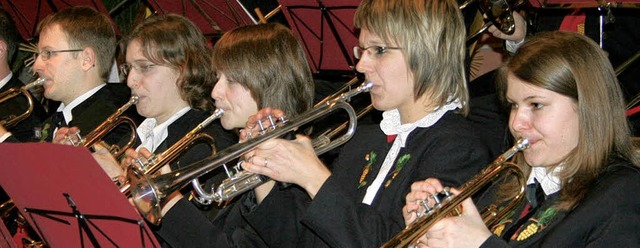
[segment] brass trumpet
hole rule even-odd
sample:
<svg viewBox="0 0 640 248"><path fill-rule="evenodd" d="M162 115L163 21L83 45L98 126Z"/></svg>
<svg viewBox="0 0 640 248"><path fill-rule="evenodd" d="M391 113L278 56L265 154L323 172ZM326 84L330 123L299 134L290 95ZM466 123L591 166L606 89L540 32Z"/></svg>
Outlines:
<svg viewBox="0 0 640 248"><path fill-rule="evenodd" d="M479 1L478 6L481 13L486 15L487 19L486 23L477 31L467 36L466 40L469 41L482 33L486 30L492 25L494 25L505 34L513 34L515 30L515 21L512 14L513 10L514 1L510 0L467 0L459 6L459 9L463 9L475 1Z"/></svg>
<svg viewBox="0 0 640 248"><path fill-rule="evenodd" d="M224 112L222 109L216 109L213 114L204 120L178 141L169 148L160 154L160 159L156 159L156 156L154 156L146 162L139 162L133 169L138 170L140 174L149 175L155 173L165 165L170 163L174 160L181 154L191 147L192 145L201 140L208 143L212 147L214 155L216 150L214 144L214 139L209 135L201 131L211 123L222 116ZM119 189L128 196L130 192L130 184L125 184ZM196 190L200 189L200 184L197 178L193 180L198 186Z"/></svg>
<svg viewBox="0 0 640 248"><path fill-rule="evenodd" d="M68 136L67 139L73 146L83 146L89 148L98 143L100 143L105 146L116 159L121 157L128 148L132 147L135 142L137 136L136 133L136 124L132 119L122 114L130 107L138 102L138 96L132 95L130 100L117 110L97 127L84 137L81 137L79 133L75 133L75 137L79 140L77 141ZM108 134L121 124L127 124L131 130L131 134L129 139L125 146L121 148L117 145L110 145L100 140Z"/></svg>
<svg viewBox="0 0 640 248"><path fill-rule="evenodd" d="M12 88L4 92L0 93L0 103L4 102L15 97L22 95L27 99L28 108L20 115L11 115L4 119L0 120L0 124L6 128L10 128L29 117L33 111L34 105L33 98L29 90L44 84L45 80L44 78L39 78L33 82L21 87Z"/></svg>
<svg viewBox="0 0 640 248"><path fill-rule="evenodd" d="M512 163L507 162L512 156L519 152L528 148L529 144L527 139L520 138L513 147L501 155L488 166L465 183L460 189L461 193L455 196L448 195L448 191L443 194L447 195L444 199L439 199L440 203L434 206L390 240L380 247L386 248L393 247L407 247L412 244L416 243L418 239L426 233L432 225L442 218L449 216L458 209L460 203L477 192L493 180L506 171L510 171L516 176L520 186L518 192L504 208L499 211L494 204L482 212L484 223L488 226L492 226L517 206L523 198L526 184L524 175L518 166Z"/></svg>
<svg viewBox="0 0 640 248"><path fill-rule="evenodd" d="M319 135L313 138L313 146L318 147L323 146L329 143L333 138L344 130L349 125L349 121L346 121L340 125L333 128L325 131ZM337 97L351 89L355 84L359 82L358 78L355 77L346 83L332 95L326 97L315 105L316 107L324 104L328 101ZM356 119L360 120L361 118L372 110L373 110L373 104L369 104L369 105L359 111L356 115Z"/></svg>
<svg viewBox="0 0 640 248"><path fill-rule="evenodd" d="M316 153L320 154L332 149L344 143L354 135L357 122L355 112L351 106L344 101L359 93L369 91L373 83L365 83L357 88L341 95L296 117L280 127L269 131L246 142L237 144L218 152L214 155L184 168L166 174L148 177L137 170L128 170L128 178L132 186L131 191L133 201L141 214L151 223L158 224L161 219L161 206L167 196L183 187L187 181L191 181L245 154L263 142L280 137L306 124L338 109L347 111L351 122L346 133L329 144L315 149ZM241 190L247 190L259 185L260 183L249 185L239 182L244 188L230 187L224 192L217 190L212 194L203 197L209 197L217 201L221 201L226 198L223 194L232 194Z"/></svg>

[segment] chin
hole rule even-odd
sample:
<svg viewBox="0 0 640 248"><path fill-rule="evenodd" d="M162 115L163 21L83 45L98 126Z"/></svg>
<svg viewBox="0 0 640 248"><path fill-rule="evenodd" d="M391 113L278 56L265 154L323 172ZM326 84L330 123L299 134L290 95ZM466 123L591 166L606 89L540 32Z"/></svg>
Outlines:
<svg viewBox="0 0 640 248"><path fill-rule="evenodd" d="M220 122L222 126L225 130L231 130L235 128L240 128L242 127L237 127L237 125L233 125L233 123L228 120L225 119L224 116L220 119Z"/></svg>

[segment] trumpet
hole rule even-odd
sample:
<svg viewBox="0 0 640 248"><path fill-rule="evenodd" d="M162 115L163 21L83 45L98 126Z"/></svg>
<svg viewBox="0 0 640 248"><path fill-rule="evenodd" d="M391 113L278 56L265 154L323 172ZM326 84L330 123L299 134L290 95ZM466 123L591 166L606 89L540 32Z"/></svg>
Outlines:
<svg viewBox="0 0 640 248"><path fill-rule="evenodd" d="M488 166L461 186L460 194L453 196L447 189L443 192L444 198L440 199L437 195L432 195L436 203L433 207L429 207L426 202L422 204L426 209L425 213L386 243L380 247L386 248L393 247L406 247L416 243L419 238L425 234L432 225L442 218L449 216L459 210L460 203L477 192L493 180L503 173L510 171L515 176L520 186L517 193L509 202L506 206L498 211L497 207L494 205L489 206L482 214L484 223L488 226L492 226L498 221L511 211L517 207L523 198L526 184L524 175L520 168L516 165L507 161L515 154L528 148L530 142L526 139L520 137L514 146L501 155Z"/></svg>
<svg viewBox="0 0 640 248"><path fill-rule="evenodd" d="M194 144L198 141L203 141L208 143L212 147L214 155L215 153L214 139L209 135L201 131L211 123L222 116L224 112L222 109L216 109L213 114L204 120L178 141L169 148L160 154L160 160L155 156L145 162L138 162L136 167L131 169L138 170L140 174L149 175L155 173L166 164L170 163ZM129 196L130 193L130 184L124 184L119 190ZM196 190L201 188L198 179L194 179L194 181L198 186Z"/></svg>
<svg viewBox="0 0 640 248"><path fill-rule="evenodd" d="M329 143L333 138L344 130L349 124L349 120L335 127L325 131L319 135L313 138L313 147L318 147L323 146ZM355 84L359 82L358 78L355 77L346 83L339 89L333 94L326 97L314 106L320 106L324 104L328 101L335 98L351 89ZM356 115L356 119L360 120L361 118L372 110L373 110L373 104L370 104L359 111L358 111Z"/></svg>
<svg viewBox="0 0 640 248"><path fill-rule="evenodd" d="M39 78L33 82L28 84L21 87L12 88L4 92L0 93L0 104L8 100L21 95L27 99L28 108L21 114L17 115L11 115L4 119L0 120L0 124L6 128L10 128L29 117L33 111L34 105L34 101L32 96L29 90L44 84L45 80L44 78Z"/></svg>
<svg viewBox="0 0 640 248"><path fill-rule="evenodd" d="M135 95L130 97L129 101L122 106L97 127L84 137L82 137L79 133L75 133L75 137L79 140L77 141L68 136L67 139L73 146L83 146L89 148L95 144L100 143L106 147L115 158L121 157L128 148L132 147L135 142L137 136L136 133L136 124L132 119L122 114L130 107L138 102L139 97ZM130 137L127 143L121 148L117 145L110 145L100 140L121 124L125 124L128 125L131 131Z"/></svg>
<svg viewBox="0 0 640 248"><path fill-rule="evenodd" d="M357 94L369 91L373 84L368 82L351 91L344 93L320 106L315 107L304 113L282 124L279 128L275 128L243 143L239 143L225 149L208 158L181 169L166 174L148 177L137 170L129 170L127 175L132 187L131 191L133 202L143 217L153 224L158 224L161 220L161 206L169 195L183 187L186 182L191 181L245 154L266 141L283 136L310 122L339 109L343 109L348 113L350 121L349 128L344 135L324 146L315 149L316 154L320 154L332 149L348 141L355 132L357 121L354 110L345 100ZM217 201L225 200L225 194L232 194L242 190L248 190L262 183L248 185L240 182L244 187L240 188L231 186L223 191L218 189L211 194L202 197L209 197Z"/></svg>
<svg viewBox="0 0 640 248"><path fill-rule="evenodd" d="M466 40L469 41L482 33L486 30L492 25L494 25L501 31L506 34L513 34L515 30L515 22L514 18L512 14L513 10L513 4L511 0L479 0L479 9L481 13L486 15L488 21L477 31L467 36ZM459 6L459 9L464 9L470 4L477 0L467 0Z"/></svg>

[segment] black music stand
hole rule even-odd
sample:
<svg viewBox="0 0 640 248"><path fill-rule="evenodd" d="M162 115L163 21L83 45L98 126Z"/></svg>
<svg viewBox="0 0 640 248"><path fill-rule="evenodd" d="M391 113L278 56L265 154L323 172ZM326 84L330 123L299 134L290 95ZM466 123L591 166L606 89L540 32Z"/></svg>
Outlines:
<svg viewBox="0 0 640 248"><path fill-rule="evenodd" d="M6 0L0 0L0 6L9 12L13 19L20 33L25 40L31 40L35 35L37 24L45 17L59 10L73 6L85 5L94 8L100 12L108 15L108 11L101 0L30 0L26 1Z"/></svg>
<svg viewBox="0 0 640 248"><path fill-rule="evenodd" d="M29 224L50 247L160 247L147 224L96 162L86 148L44 143L24 143L22 144L0 144L0 184L12 199Z"/></svg>
<svg viewBox="0 0 640 248"><path fill-rule="evenodd" d="M358 44L357 33L353 24L353 17L360 0L279 0L283 13L293 31L301 42L305 50L311 68L314 73L332 73L345 74L352 73L356 63L353 55L352 48Z"/></svg>
<svg viewBox="0 0 640 248"><path fill-rule="evenodd" d="M224 32L240 26L248 25L257 23L242 5L236 0L182 0L178 1L172 0L147 0L151 7L159 14L175 13L185 16L197 25L205 35L209 36L214 35L219 35Z"/></svg>

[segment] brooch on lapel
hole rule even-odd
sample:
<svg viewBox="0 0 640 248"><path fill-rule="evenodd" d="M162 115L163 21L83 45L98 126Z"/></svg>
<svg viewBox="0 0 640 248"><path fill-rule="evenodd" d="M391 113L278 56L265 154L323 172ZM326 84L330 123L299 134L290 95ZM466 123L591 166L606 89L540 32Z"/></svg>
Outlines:
<svg viewBox="0 0 640 248"><path fill-rule="evenodd" d="M370 153L365 154L365 158L366 164L363 170L359 179L358 187L357 188L359 189L367 184L366 178L370 170L372 165L376 162L377 155L374 151L368 152Z"/></svg>
<svg viewBox="0 0 640 248"><path fill-rule="evenodd" d="M395 168L389 179L386 182L384 186L386 189L391 183L397 176L402 169L408 162L411 157L410 154L405 154L401 156L396 162Z"/></svg>
<svg viewBox="0 0 640 248"><path fill-rule="evenodd" d="M51 125L51 123L45 123L45 124L42 129L39 137L40 142L45 142L48 136L49 136L49 132Z"/></svg>

